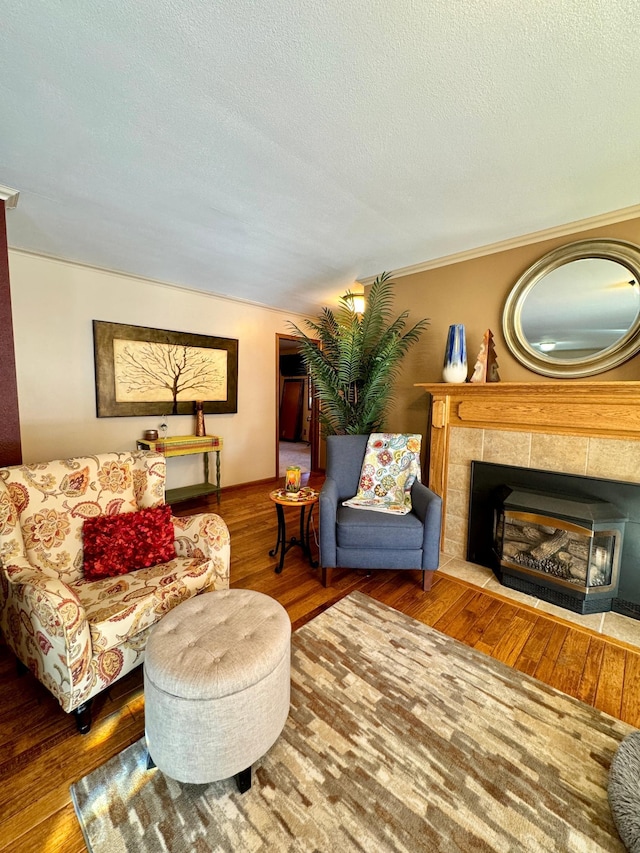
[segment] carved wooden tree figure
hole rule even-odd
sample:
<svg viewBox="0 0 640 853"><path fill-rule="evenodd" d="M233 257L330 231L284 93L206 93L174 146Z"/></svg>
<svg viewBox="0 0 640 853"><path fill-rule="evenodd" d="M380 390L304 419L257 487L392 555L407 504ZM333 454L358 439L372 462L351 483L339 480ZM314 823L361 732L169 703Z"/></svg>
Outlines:
<svg viewBox="0 0 640 853"><path fill-rule="evenodd" d="M481 346L474 368L474 372L469 382L481 383L500 381L492 331L488 328L484 334Z"/></svg>

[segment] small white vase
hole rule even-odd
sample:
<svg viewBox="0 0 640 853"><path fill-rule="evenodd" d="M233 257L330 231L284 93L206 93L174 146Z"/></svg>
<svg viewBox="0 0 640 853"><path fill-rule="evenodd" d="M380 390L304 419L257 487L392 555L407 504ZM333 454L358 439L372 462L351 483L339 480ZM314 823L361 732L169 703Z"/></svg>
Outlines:
<svg viewBox="0 0 640 853"><path fill-rule="evenodd" d="M467 364L465 330L463 324L454 324L449 327L443 367L443 381L446 383L464 383L467 378Z"/></svg>

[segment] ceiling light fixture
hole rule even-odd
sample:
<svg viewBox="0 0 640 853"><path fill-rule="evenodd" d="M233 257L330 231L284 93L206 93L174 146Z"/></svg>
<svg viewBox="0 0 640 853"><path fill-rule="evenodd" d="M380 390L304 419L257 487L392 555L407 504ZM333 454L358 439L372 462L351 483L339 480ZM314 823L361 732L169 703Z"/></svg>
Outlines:
<svg viewBox="0 0 640 853"><path fill-rule="evenodd" d="M365 298L364 294L361 294L348 292L344 298L345 300L350 306L355 313L360 315L364 314L365 308Z"/></svg>

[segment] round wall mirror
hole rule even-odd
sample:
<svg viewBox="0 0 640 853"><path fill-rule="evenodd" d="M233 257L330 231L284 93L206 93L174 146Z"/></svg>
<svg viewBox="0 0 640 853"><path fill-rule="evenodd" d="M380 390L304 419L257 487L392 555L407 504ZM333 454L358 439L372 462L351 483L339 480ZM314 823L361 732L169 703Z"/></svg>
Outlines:
<svg viewBox="0 0 640 853"><path fill-rule="evenodd" d="M573 378L591 375L611 369L640 351L640 248L629 243L615 240L582 240L556 249L541 258L520 277L509 294L503 313L503 329L507 345L516 358L531 370L547 376Z"/></svg>

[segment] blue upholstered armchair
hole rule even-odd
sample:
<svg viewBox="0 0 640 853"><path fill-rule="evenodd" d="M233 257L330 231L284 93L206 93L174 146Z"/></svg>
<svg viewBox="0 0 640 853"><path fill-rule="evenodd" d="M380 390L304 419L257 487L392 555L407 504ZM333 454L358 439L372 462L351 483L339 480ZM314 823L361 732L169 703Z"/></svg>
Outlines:
<svg viewBox="0 0 640 853"><path fill-rule="evenodd" d="M327 452L326 479L319 497L320 556L323 586L331 586L333 567L368 569L422 570L424 591L431 589L433 573L438 567L442 508L441 498L417 480L411 488L412 511L404 516L342 506L342 501L351 498L357 493L368 435L342 435L327 437Z"/></svg>

